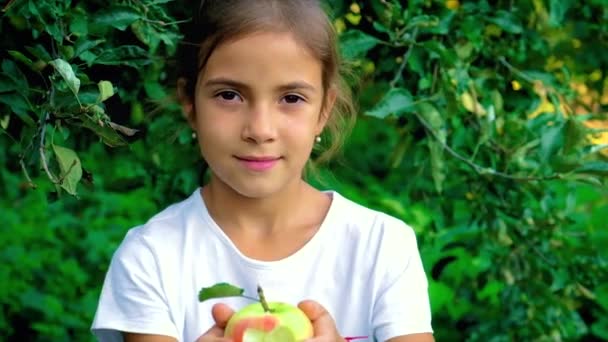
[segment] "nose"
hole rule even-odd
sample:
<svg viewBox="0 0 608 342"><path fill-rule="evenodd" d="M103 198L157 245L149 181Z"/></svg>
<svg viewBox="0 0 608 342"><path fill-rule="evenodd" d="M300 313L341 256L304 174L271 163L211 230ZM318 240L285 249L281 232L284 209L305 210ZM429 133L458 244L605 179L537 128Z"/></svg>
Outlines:
<svg viewBox="0 0 608 342"><path fill-rule="evenodd" d="M257 105L251 107L246 114L247 117L242 134L244 140L258 144L266 142L273 141L276 137L276 119L271 106L263 105Z"/></svg>

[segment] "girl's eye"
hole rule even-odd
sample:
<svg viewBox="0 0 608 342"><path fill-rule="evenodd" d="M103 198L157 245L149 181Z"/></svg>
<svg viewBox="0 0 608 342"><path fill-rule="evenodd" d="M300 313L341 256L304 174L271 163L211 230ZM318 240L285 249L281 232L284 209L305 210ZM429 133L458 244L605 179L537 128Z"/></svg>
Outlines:
<svg viewBox="0 0 608 342"><path fill-rule="evenodd" d="M284 97L284 101L289 104L294 104L300 102L298 101L303 101L303 98L297 95L295 95L291 94Z"/></svg>
<svg viewBox="0 0 608 342"><path fill-rule="evenodd" d="M222 91L216 95L216 97L220 97L222 100L229 101L233 101L241 98L240 97L237 92L231 91Z"/></svg>

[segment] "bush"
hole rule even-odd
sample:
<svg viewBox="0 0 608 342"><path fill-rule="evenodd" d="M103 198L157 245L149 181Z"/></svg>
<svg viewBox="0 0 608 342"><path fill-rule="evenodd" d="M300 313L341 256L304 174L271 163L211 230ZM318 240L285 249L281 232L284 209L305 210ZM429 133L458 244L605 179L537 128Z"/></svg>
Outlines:
<svg viewBox="0 0 608 342"><path fill-rule="evenodd" d="M352 80L362 112L341 159L321 167L315 184L334 188L354 200L400 217L415 228L428 275L437 340L563 340L608 339L607 258L601 251L608 242L602 219L608 214L606 106L608 102L607 56L598 51L608 51L608 11L601 0L582 2L541 1L442 1L416 0L407 2L375 0L350 2L328 1L328 9L340 34L342 52L359 80ZM172 98L174 60L180 37L178 28L188 10L185 3L167 0L83 1L20 0L7 3L0 27L4 36L0 83L0 164L5 224L0 236L3 246L0 261L9 267L0 271L2 302L0 328L10 340L92 340L88 330L109 259L128 228L141 223L163 207L188 195L201 181L205 169L189 130Z"/></svg>

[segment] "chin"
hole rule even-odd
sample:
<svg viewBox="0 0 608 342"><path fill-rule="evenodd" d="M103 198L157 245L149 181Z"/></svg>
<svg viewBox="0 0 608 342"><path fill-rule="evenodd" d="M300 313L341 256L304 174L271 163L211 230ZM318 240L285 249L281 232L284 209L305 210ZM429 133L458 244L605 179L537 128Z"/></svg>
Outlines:
<svg viewBox="0 0 608 342"><path fill-rule="evenodd" d="M270 197L276 193L280 192L281 188L275 184L267 186L250 184L242 186L231 187L241 196L253 199L262 199L268 197Z"/></svg>
<svg viewBox="0 0 608 342"><path fill-rule="evenodd" d="M266 175L262 177L257 177L245 176L237 174L227 174L223 177L214 173L213 177L220 187L229 192L231 191L238 195L252 199L259 199L271 197L286 190L288 188L292 186L295 183L285 179L285 175L278 174L270 175Z"/></svg>

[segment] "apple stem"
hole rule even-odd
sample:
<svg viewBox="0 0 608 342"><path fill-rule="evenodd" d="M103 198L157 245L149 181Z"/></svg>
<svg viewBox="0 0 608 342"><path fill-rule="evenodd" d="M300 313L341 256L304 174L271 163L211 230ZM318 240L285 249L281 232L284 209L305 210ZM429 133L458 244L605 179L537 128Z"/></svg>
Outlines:
<svg viewBox="0 0 608 342"><path fill-rule="evenodd" d="M240 297L254 301L258 302L260 301L259 298L249 296L245 295L240 295Z"/></svg>
<svg viewBox="0 0 608 342"><path fill-rule="evenodd" d="M265 312L270 313L271 311L265 298L263 290L261 286L259 285L258 284L257 290L260 302Z"/></svg>

